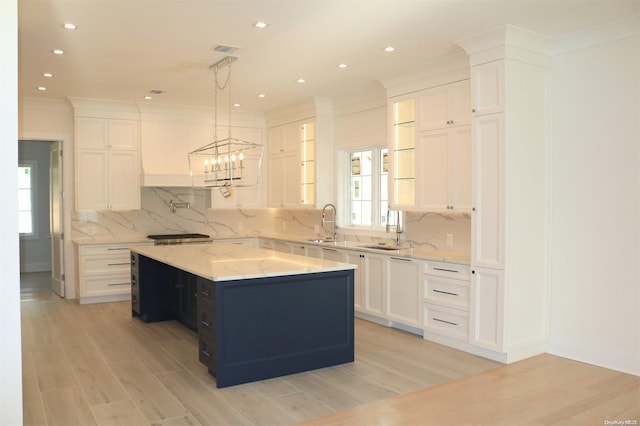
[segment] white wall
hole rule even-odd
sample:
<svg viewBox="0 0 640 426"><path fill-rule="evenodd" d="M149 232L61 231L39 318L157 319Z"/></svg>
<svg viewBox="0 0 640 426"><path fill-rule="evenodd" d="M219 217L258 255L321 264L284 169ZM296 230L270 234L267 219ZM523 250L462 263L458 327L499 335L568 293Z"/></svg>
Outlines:
<svg viewBox="0 0 640 426"><path fill-rule="evenodd" d="M0 424L7 425L22 425L22 385L21 340L18 241L18 218L17 209L3 207L0 211L0 241L2 241L2 256L0 256L0 313L0 340L2 347L0 351ZM0 61L0 183L0 196L7 206L17 206L17 101L18 65L17 42L17 0L5 0L0 3L0 50L2 54Z"/></svg>
<svg viewBox="0 0 640 426"><path fill-rule="evenodd" d="M548 352L589 363L640 375L640 208L639 144L640 138L640 71L639 62L640 44L637 27L634 36L558 55L552 60L552 163L551 320Z"/></svg>

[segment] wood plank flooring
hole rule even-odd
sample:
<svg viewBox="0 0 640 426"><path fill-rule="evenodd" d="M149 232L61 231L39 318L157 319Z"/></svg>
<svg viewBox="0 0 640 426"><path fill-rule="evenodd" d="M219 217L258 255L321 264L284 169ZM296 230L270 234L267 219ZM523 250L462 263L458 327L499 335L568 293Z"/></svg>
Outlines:
<svg viewBox="0 0 640 426"><path fill-rule="evenodd" d="M146 324L131 317L130 302L82 305L53 296L37 274L25 274L22 278L22 334L24 425L285 425L308 421L312 424L373 424L396 425L529 423L534 424L568 423L579 424L603 424L599 419L638 419L639 378L550 356L544 356L507 366L428 342L414 335L356 319L356 362L249 384L220 389L197 358L197 335L175 322Z"/></svg>

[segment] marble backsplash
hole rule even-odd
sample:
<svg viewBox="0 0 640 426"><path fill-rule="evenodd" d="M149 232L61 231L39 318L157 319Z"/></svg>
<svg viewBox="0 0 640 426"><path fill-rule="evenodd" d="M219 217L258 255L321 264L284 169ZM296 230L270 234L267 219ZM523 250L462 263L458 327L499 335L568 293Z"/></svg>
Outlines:
<svg viewBox="0 0 640 426"><path fill-rule="evenodd" d="M192 188L141 188L141 209L126 211L85 211L75 212L72 218L72 238L125 238L158 234L183 233L202 233L210 235L214 238L282 234L299 236L303 238L325 237L321 230L319 235L315 231L321 220L321 209L285 209L267 208L245 209L207 209L207 190ZM412 241L415 246L444 251L470 252L470 215L461 213L406 212L405 217L405 231L401 236L403 242ZM339 238L369 243L387 242L392 244L395 240L395 233L362 236L355 232L341 233ZM175 213L169 205L175 203L189 203L189 208L176 208ZM449 234L451 245L446 245Z"/></svg>

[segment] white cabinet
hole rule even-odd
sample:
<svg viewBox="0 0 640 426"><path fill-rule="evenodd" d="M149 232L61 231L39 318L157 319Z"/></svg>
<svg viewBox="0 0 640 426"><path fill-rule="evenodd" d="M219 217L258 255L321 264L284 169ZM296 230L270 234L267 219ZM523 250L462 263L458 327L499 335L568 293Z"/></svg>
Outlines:
<svg viewBox="0 0 640 426"><path fill-rule="evenodd" d="M387 270L388 256L367 253L365 256L366 261L365 297L364 308L364 312L385 318L386 314L387 297L386 293L387 285Z"/></svg>
<svg viewBox="0 0 640 426"><path fill-rule="evenodd" d="M141 243L139 244L115 244L93 245L79 245L78 267L79 271L78 290L80 304L129 300L131 296L131 270L130 247L137 245L151 245L152 243L147 244Z"/></svg>
<svg viewBox="0 0 640 426"><path fill-rule="evenodd" d="M415 94L390 99L389 114L391 118L389 141L389 149L391 161L389 189L391 207L398 210L443 211L469 211L471 206L471 134L469 104L469 80L463 81L421 91Z"/></svg>
<svg viewBox="0 0 640 426"><path fill-rule="evenodd" d="M471 125L457 127L445 128L419 133L416 152L417 157L423 160L419 168L417 185L419 197L418 206L421 210L432 211L446 210L453 211L471 211Z"/></svg>
<svg viewBox="0 0 640 426"><path fill-rule="evenodd" d="M470 297L471 311L469 340L472 345L496 351L502 351L503 347L504 288L503 271L498 269L482 268L473 268L473 284Z"/></svg>
<svg viewBox="0 0 640 426"><path fill-rule="evenodd" d="M484 355L507 363L545 352L548 323L548 235L549 184L548 179L548 70L550 65L549 42L547 38L512 27L506 27L458 42L470 54L472 99L472 207L471 281L470 294L470 345Z"/></svg>
<svg viewBox="0 0 640 426"><path fill-rule="evenodd" d="M76 174L75 178L76 190L76 210L128 209L140 209L140 201L138 138L138 123L134 120L110 119L87 117L76 117Z"/></svg>
<svg viewBox="0 0 640 426"><path fill-rule="evenodd" d="M434 334L467 342L469 338L470 282L470 266L441 262L428 261L426 273L422 274L422 308L423 312L422 325L425 332L424 339L431 339Z"/></svg>
<svg viewBox="0 0 640 426"><path fill-rule="evenodd" d="M458 82L449 84L428 89L419 92L417 96L418 102L416 122L418 131L426 131L448 127L469 125L471 121L470 106L470 84L469 80L465 80Z"/></svg>
<svg viewBox="0 0 640 426"><path fill-rule="evenodd" d="M419 319L420 293L419 286L421 273L424 271L424 262L410 258L394 257L388 257L387 269L388 267L388 276L386 300L386 316L389 320L398 322L405 325L419 327L420 323Z"/></svg>
<svg viewBox="0 0 640 426"><path fill-rule="evenodd" d="M476 65L471 68L471 111L474 116L504 112L504 101L505 97L504 90L504 60L498 60Z"/></svg>
<svg viewBox="0 0 640 426"><path fill-rule="evenodd" d="M268 205L275 207L298 207L315 205L315 125L313 121L290 124L270 129L269 134L268 163Z"/></svg>
<svg viewBox="0 0 640 426"><path fill-rule="evenodd" d="M354 308L356 312L364 312L365 300L365 289L367 277L367 259L365 255L359 252L346 250L345 253L345 263L355 264L357 268L354 272Z"/></svg>

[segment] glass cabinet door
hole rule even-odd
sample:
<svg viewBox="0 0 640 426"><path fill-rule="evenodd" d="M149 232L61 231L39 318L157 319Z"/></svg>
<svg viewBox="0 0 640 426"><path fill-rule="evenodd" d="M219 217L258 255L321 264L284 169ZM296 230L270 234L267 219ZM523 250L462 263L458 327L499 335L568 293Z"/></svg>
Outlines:
<svg viewBox="0 0 640 426"><path fill-rule="evenodd" d="M315 130L313 121L302 125L301 126L301 149L300 153L301 163L301 204L306 205L314 205L315 201Z"/></svg>
<svg viewBox="0 0 640 426"><path fill-rule="evenodd" d="M392 139L393 169L393 174L391 182L393 193L393 204L396 206L411 206L415 205L415 188L416 184L415 161L415 103L414 99L406 99L393 104L393 132Z"/></svg>

